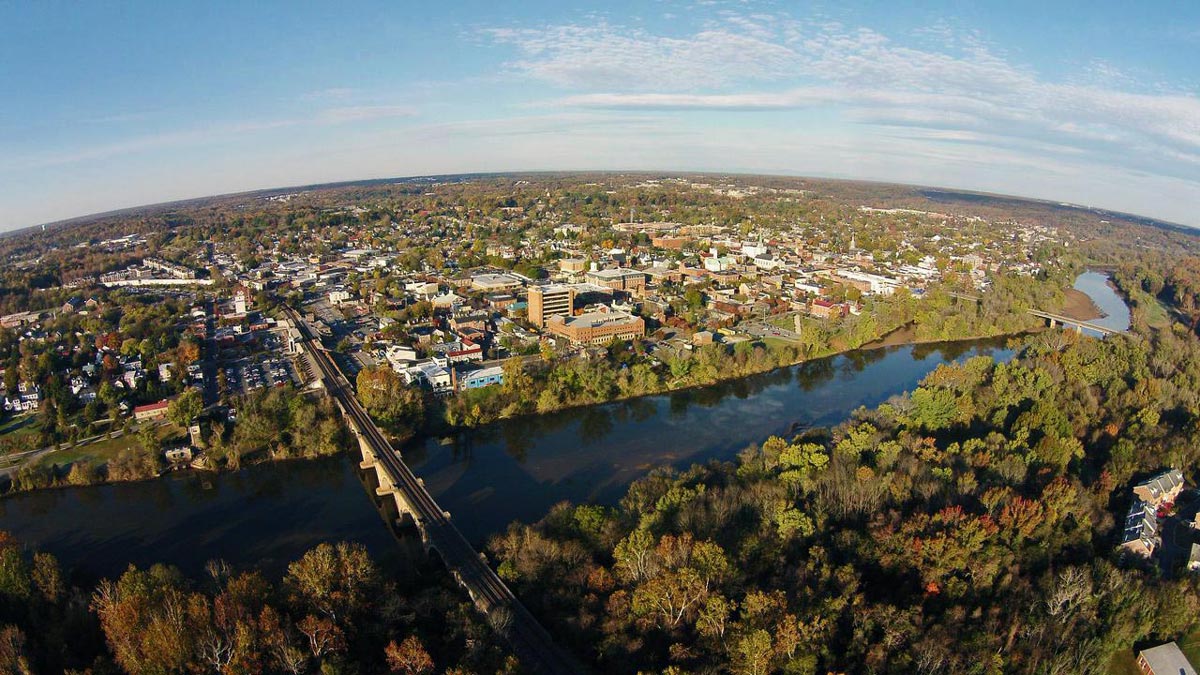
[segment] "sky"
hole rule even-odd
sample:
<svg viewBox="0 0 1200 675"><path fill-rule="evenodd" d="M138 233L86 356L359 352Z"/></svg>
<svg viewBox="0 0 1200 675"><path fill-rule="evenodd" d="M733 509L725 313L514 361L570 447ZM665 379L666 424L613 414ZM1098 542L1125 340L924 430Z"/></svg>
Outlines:
<svg viewBox="0 0 1200 675"><path fill-rule="evenodd" d="M878 180L997 192L1115 209L1200 227L1200 2L949 1L769 2L705 0L592 3L547 2L117 2L0 0L0 231L135 205L248 190L346 180L463 172L594 169L773 173Z"/></svg>

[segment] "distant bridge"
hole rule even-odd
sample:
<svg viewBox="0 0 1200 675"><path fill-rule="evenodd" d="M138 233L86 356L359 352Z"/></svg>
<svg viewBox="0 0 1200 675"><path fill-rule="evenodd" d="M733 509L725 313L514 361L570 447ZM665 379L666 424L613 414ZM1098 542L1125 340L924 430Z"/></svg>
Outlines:
<svg viewBox="0 0 1200 675"><path fill-rule="evenodd" d="M314 336L308 324L290 307L287 312L303 337L298 343L317 369L317 376L341 410L358 441L362 459L360 467L365 470L373 469L378 479L377 496L393 499L404 521L415 526L427 551L436 551L453 577L467 592L478 609L487 616L496 630L504 637L523 664L536 672L552 675L581 673L585 671L573 658L554 644L550 636L459 531L446 511L437 504L424 486L424 481L415 475L365 412L340 369Z"/></svg>
<svg viewBox="0 0 1200 675"><path fill-rule="evenodd" d="M1076 319L1060 314L1030 308L1027 313L1046 321L1049 327L1053 328L1059 325L1072 327L1078 332L1089 330L1104 336L1124 332L1088 321ZM948 295L955 298L980 303L982 298L956 292L949 292Z"/></svg>

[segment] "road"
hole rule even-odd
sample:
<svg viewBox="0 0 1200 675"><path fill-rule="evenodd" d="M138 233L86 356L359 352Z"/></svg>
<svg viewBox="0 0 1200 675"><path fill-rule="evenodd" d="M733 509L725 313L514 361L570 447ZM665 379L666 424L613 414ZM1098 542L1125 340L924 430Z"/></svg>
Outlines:
<svg viewBox="0 0 1200 675"><path fill-rule="evenodd" d="M500 629L520 660L538 672L556 675L583 672L581 666L555 645L549 635L460 532L447 513L439 506L362 408L345 377L309 327L296 312L289 309L289 316L302 333L308 353L330 395L339 402L353 426L357 428L370 446L395 487L415 512L414 519L433 549L438 552L446 566L484 607L490 608L493 617L506 614L507 630Z"/></svg>

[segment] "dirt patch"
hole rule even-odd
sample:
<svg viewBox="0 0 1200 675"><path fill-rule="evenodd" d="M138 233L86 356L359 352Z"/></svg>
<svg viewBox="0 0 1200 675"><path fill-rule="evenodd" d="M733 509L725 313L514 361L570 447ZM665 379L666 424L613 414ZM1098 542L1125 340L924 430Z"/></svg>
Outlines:
<svg viewBox="0 0 1200 675"><path fill-rule="evenodd" d="M1066 299L1060 313L1075 320L1088 321L1104 317L1105 315L1086 294L1073 288L1065 292Z"/></svg>

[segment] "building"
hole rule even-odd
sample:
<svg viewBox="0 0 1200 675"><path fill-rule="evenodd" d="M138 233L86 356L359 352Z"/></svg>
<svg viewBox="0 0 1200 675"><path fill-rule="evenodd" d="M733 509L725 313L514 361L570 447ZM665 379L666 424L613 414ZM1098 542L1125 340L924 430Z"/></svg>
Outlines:
<svg viewBox="0 0 1200 675"><path fill-rule="evenodd" d="M148 404L135 407L133 411L135 420L140 421L161 418L166 416L168 410L169 404L168 400L163 400L156 403Z"/></svg>
<svg viewBox="0 0 1200 675"><path fill-rule="evenodd" d="M246 314L248 309L252 302L249 289L239 285L235 290L233 297L235 314Z"/></svg>
<svg viewBox="0 0 1200 675"><path fill-rule="evenodd" d="M597 345L606 344L614 339L630 340L645 336L645 323L643 319L623 312L611 311L596 311L572 317L554 316L547 323L546 328L549 332L566 338L576 344L590 344Z"/></svg>
<svg viewBox="0 0 1200 675"><path fill-rule="evenodd" d="M415 364L405 370L403 374L406 380L410 384L418 383L427 386L438 394L451 391L453 387L453 379L444 362L440 363L436 359Z"/></svg>
<svg viewBox="0 0 1200 675"><path fill-rule="evenodd" d="M519 277L509 274L501 274L485 273L472 276L470 283L470 287L474 290L492 293L515 290L523 286L522 281Z"/></svg>
<svg viewBox="0 0 1200 675"><path fill-rule="evenodd" d="M1119 549L1130 552L1145 558L1151 557L1156 549L1159 542L1158 526L1155 507L1151 504L1136 498L1126 518Z"/></svg>
<svg viewBox="0 0 1200 675"><path fill-rule="evenodd" d="M18 390L15 396L10 395L4 399L4 406L6 411L13 412L27 412L39 409L41 397L40 387L35 384L28 384L23 382L18 385Z"/></svg>
<svg viewBox="0 0 1200 675"><path fill-rule="evenodd" d="M533 286L529 288L527 310L529 321L538 328L545 328L547 320L553 316L570 316L573 312L575 297L575 289L571 286L560 284Z"/></svg>
<svg viewBox="0 0 1200 675"><path fill-rule="evenodd" d="M493 366L466 372L458 376L458 387L460 390L481 388L497 384L503 384L504 378L503 366Z"/></svg>
<svg viewBox="0 0 1200 675"><path fill-rule="evenodd" d="M646 274L638 270L623 268L596 270L587 273L586 278L588 282L620 291L625 291L637 295L641 295L645 288L646 282Z"/></svg>
<svg viewBox="0 0 1200 675"><path fill-rule="evenodd" d="M1197 675L1197 671L1184 655L1175 642L1170 642L1159 646L1139 652L1137 663L1139 670L1146 675Z"/></svg>
<svg viewBox="0 0 1200 675"><path fill-rule="evenodd" d="M821 299L814 299L809 306L809 314L815 317L825 319L836 317L843 317L847 315L848 309L844 303L834 303Z"/></svg>
<svg viewBox="0 0 1200 675"><path fill-rule="evenodd" d="M582 258L564 258L559 261L559 268L561 272L572 275L577 274L581 274L586 270L587 260Z"/></svg>
<svg viewBox="0 0 1200 675"><path fill-rule="evenodd" d="M167 462L171 464L175 464L190 463L193 458L193 450L191 446L186 445L165 449L164 456Z"/></svg>
<svg viewBox="0 0 1200 675"><path fill-rule="evenodd" d="M658 248L674 250L682 250L688 241L687 237L671 236L656 236L651 239L652 246Z"/></svg>
<svg viewBox="0 0 1200 675"><path fill-rule="evenodd" d="M1184 483L1182 474L1179 469L1172 469L1161 473L1135 486L1132 492L1141 500L1147 502L1155 507L1165 503L1172 503L1183 489Z"/></svg>

